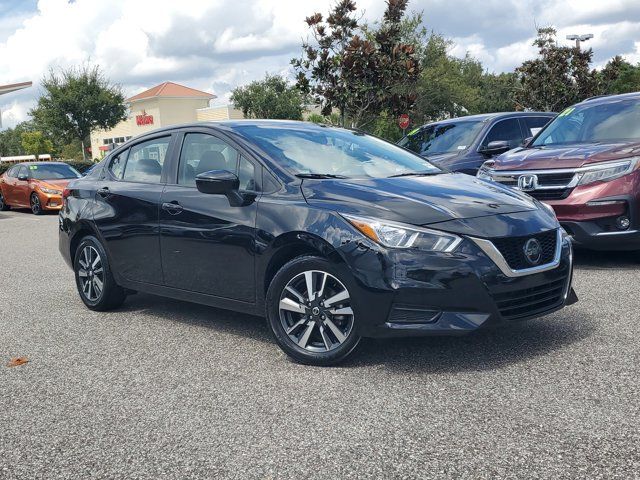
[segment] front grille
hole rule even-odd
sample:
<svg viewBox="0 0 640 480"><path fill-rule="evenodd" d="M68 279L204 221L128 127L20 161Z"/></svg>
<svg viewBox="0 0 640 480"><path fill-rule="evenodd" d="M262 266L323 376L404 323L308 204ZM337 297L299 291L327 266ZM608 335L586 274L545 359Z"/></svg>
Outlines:
<svg viewBox="0 0 640 480"><path fill-rule="evenodd" d="M517 237L496 238L491 240L494 245L500 252L511 269L520 270L540 265L544 265L552 262L555 256L557 239L557 230L551 230L539 234ZM542 249L541 257L537 265L532 265L527 259L524 252L525 243L531 238L535 238L540 242Z"/></svg>
<svg viewBox="0 0 640 480"><path fill-rule="evenodd" d="M533 197L541 201L548 200L559 200L567 198L571 194L572 189L561 189L555 190L538 190L534 191L526 192Z"/></svg>
<svg viewBox="0 0 640 480"><path fill-rule="evenodd" d="M565 271L561 278L555 279L538 286L512 291L492 294L498 309L503 319L511 320L523 317L534 316L556 308L562 303L567 286L568 279Z"/></svg>

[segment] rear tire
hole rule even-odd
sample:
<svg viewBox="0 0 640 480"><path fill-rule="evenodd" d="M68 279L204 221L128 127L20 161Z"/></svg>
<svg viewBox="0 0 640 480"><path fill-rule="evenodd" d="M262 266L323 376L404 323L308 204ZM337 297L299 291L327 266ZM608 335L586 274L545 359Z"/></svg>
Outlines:
<svg viewBox="0 0 640 480"><path fill-rule="evenodd" d="M4 198L2 191L0 191L0 211L6 211L10 210L11 207L5 203Z"/></svg>
<svg viewBox="0 0 640 480"><path fill-rule="evenodd" d="M83 238L75 252L74 263L74 271L78 292L85 305L90 309L96 311L105 311L115 309L122 305L126 297L125 290L116 283L113 277L105 250L97 238L93 236L88 236Z"/></svg>
<svg viewBox="0 0 640 480"><path fill-rule="evenodd" d="M34 215L42 215L43 212L42 207L39 196L35 192L31 194L30 198L30 202L31 210Z"/></svg>
<svg viewBox="0 0 640 480"><path fill-rule="evenodd" d="M297 362L309 365L328 366L342 361L353 352L360 342L357 325L358 318L356 300L350 296L354 288L349 272L321 257L313 256L304 256L293 259L282 267L275 275L268 289L266 303L267 317L276 341L285 353Z"/></svg>

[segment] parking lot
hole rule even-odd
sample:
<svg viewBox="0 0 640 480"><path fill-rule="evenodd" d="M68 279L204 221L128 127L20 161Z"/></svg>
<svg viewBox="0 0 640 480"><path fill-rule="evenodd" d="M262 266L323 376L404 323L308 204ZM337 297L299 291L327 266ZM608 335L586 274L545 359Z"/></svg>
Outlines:
<svg viewBox="0 0 640 480"><path fill-rule="evenodd" d="M631 254L578 252L574 284L580 303L544 318L460 338L430 338L366 342L352 359L336 368L315 368L292 364L272 341L264 319L141 294L130 297L120 310L106 314L87 310L76 293L72 274L57 252L57 216L36 217L26 212L0 213L0 417L0 478L216 478L424 478L429 477L636 478L640 469L640 261ZM5 365L14 356L28 356L28 364L8 369Z"/></svg>

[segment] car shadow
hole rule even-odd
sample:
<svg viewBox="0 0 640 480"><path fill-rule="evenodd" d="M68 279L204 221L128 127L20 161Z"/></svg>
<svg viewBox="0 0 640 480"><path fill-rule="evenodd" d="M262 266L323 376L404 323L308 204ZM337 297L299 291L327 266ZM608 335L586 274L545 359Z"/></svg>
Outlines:
<svg viewBox="0 0 640 480"><path fill-rule="evenodd" d="M373 366L380 366L392 372L450 373L454 372L498 369L558 350L589 337L595 329L595 325L589 317L583 317L569 308L540 319L505 324L498 328L487 329L465 336L386 339L364 339L358 349L340 367L350 369ZM270 330L264 318L146 294L138 294L128 298L119 312L143 312L157 317L162 321L180 322L247 338L265 343L274 344Z"/></svg>
<svg viewBox="0 0 640 480"><path fill-rule="evenodd" d="M594 251L576 248L574 252L574 264L576 268L585 269L640 269L640 251Z"/></svg>

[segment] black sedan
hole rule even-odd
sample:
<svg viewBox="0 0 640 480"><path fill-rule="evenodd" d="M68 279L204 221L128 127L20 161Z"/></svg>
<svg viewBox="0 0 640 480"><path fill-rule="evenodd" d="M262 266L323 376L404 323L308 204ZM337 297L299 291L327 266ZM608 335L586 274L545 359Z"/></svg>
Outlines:
<svg viewBox="0 0 640 480"><path fill-rule="evenodd" d="M109 154L88 176L73 181L65 190L59 225L59 248L73 270L81 300L93 311L118 308L129 293L139 291L265 316L280 347L296 361L323 366L341 361L355 349L362 337L469 333L489 325L552 313L577 299L571 287L572 247L551 210L525 194L465 175L446 172L412 152L357 131L289 121L232 121L161 129L133 139Z"/></svg>

